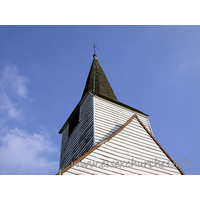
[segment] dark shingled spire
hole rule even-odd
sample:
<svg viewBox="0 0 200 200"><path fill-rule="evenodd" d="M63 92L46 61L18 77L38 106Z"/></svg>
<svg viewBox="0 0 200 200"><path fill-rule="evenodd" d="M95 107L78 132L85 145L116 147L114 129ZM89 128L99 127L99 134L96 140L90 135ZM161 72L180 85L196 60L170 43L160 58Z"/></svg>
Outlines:
<svg viewBox="0 0 200 200"><path fill-rule="evenodd" d="M97 55L95 53L93 56L93 59L94 57L91 67L86 83L82 97L89 91L93 93L99 94L103 96L113 100L118 101L106 76L97 59Z"/></svg>

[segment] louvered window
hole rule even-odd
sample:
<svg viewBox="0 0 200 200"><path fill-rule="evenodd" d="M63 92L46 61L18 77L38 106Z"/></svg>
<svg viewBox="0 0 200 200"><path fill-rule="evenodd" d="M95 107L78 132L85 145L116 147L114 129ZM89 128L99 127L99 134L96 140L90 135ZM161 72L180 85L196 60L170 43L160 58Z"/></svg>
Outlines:
<svg viewBox="0 0 200 200"><path fill-rule="evenodd" d="M69 129L68 136L70 136L74 129L77 125L79 122L79 116L80 108L78 108L78 109L71 120L70 119L69 125Z"/></svg>

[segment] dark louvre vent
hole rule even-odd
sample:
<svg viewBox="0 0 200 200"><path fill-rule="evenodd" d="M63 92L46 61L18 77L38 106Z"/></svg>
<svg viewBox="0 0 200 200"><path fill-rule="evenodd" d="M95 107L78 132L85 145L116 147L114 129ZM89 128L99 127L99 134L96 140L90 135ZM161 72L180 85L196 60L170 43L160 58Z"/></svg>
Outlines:
<svg viewBox="0 0 200 200"><path fill-rule="evenodd" d="M80 107L76 112L72 119L70 120L69 125L69 129L68 136L70 136L70 135L79 122L79 117Z"/></svg>

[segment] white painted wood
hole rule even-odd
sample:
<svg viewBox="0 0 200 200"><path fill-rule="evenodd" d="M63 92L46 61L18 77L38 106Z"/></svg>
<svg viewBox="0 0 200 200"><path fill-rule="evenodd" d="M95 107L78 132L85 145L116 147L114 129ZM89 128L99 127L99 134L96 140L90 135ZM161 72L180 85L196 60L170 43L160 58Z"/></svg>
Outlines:
<svg viewBox="0 0 200 200"><path fill-rule="evenodd" d="M143 175L165 175L163 174L181 175L177 168L174 167L172 168L159 166L159 164L153 165L154 159L157 158L161 162L169 163L173 166L173 165L166 155L160 149L146 131L144 128L142 134L147 138L148 138L148 142L144 143L141 139L139 143L130 143L132 138L134 142L134 133L133 135L135 124L136 124L141 126L137 120L138 119L133 119L123 130L116 135L110 140L96 149L80 162L87 165L79 165L77 168L73 167L71 168L78 170L78 174L86 173L91 174L129 174L134 175L132 174ZM115 165L106 167L105 163L118 163L122 162L126 164L120 167ZM139 162L140 166L136 165L130 166L132 157L138 164ZM128 140L122 144L121 140L123 139L122 136ZM151 168L146 162L152 162ZM141 144L147 146L140 147L139 145L141 141ZM96 165L91 167L91 164L94 164L94 161ZM131 136L130 129L133 131ZM104 161L104 165L102 164Z"/></svg>
<svg viewBox="0 0 200 200"><path fill-rule="evenodd" d="M77 175L93 175L93 173L88 173L86 170L82 169L81 170L77 168L73 167L74 168L70 168L68 171ZM65 173L64 174L65 176Z"/></svg>
<svg viewBox="0 0 200 200"><path fill-rule="evenodd" d="M150 124L147 116L140 113L124 107L122 106L97 96L94 96L94 119L95 127L94 125L95 135L95 144L99 143L102 139L99 139L110 134L113 132L126 122L129 118L135 114L137 114L139 118L150 131L151 131ZM141 126L137 127L141 129Z"/></svg>

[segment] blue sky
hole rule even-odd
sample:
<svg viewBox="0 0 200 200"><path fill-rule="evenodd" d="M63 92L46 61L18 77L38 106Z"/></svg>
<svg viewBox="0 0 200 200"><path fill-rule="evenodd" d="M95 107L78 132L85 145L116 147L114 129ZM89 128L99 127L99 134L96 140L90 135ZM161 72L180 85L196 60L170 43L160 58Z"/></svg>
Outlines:
<svg viewBox="0 0 200 200"><path fill-rule="evenodd" d="M193 163L191 167L180 167L187 174L200 174L200 135L199 131L200 95L200 26L0 26L0 152L0 174L54 174L58 172L61 136L58 132L80 99L82 94L93 58L92 45L96 41L99 49L97 53L99 62L105 73L119 101L150 115L149 119L156 139L176 162L182 162L185 158Z"/></svg>

